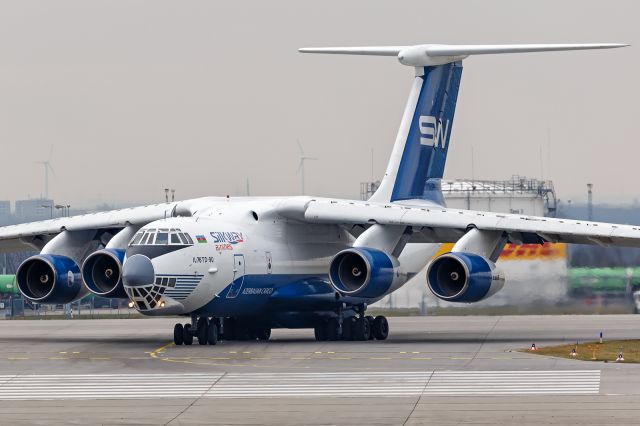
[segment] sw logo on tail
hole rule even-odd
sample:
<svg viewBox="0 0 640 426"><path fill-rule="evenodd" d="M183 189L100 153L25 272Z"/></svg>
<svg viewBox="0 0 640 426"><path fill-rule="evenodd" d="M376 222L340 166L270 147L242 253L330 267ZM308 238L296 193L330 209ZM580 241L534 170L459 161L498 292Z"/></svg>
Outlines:
<svg viewBox="0 0 640 426"><path fill-rule="evenodd" d="M419 127L421 135L420 140L421 145L436 147L440 146L440 148L445 149L448 140L449 126L450 121L447 120L443 132L443 124L441 119L437 119L433 116L429 116L421 115L419 118Z"/></svg>

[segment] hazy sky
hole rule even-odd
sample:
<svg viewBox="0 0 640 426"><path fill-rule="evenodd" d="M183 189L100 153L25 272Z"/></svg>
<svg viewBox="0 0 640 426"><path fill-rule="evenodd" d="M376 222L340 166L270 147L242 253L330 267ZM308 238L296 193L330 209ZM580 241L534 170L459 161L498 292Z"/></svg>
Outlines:
<svg viewBox="0 0 640 426"><path fill-rule="evenodd" d="M297 48L305 46L452 43L624 42L640 46L640 31L637 20L640 8L635 1L351 1L102 1L0 1L0 198L13 200L43 193L43 170L35 161L45 160L53 144L50 194L58 201L78 206L106 202L156 201L163 197L162 187L176 187L178 198L244 193L247 178L253 195L291 195L300 194L297 139L303 144L307 155L320 158L307 164L307 192L315 195L358 196L359 182L371 179L371 148L374 152L374 178L383 175L414 72L391 58L346 57L298 54ZM585 182L594 182L596 201L631 201L640 195L640 148L637 144L640 52L635 46L618 50L476 57L466 59L445 178L471 178L471 146L475 156L475 178L504 179L514 174L541 177L540 147L543 174L554 181L561 198L586 199Z"/></svg>

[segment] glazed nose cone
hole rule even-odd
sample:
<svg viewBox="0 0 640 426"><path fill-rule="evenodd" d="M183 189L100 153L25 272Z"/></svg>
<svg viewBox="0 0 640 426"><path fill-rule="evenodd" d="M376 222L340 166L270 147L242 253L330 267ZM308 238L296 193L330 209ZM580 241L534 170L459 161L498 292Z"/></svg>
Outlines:
<svg viewBox="0 0 640 426"><path fill-rule="evenodd" d="M127 258L123 266L123 282L125 286L132 287L142 286L154 283L155 273L151 260L147 256L140 254L136 254L129 258Z"/></svg>

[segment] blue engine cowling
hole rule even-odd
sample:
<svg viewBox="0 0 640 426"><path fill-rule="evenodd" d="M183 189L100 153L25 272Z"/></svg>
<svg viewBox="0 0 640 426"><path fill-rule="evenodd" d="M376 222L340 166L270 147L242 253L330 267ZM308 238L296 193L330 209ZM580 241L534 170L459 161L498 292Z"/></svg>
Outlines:
<svg viewBox="0 0 640 426"><path fill-rule="evenodd" d="M386 253L379 250L370 248L349 248L338 253L331 262L329 274L332 286L341 294L366 298L377 298L387 293L393 284L395 267L391 259Z"/></svg>
<svg viewBox="0 0 640 426"><path fill-rule="evenodd" d="M24 261L19 267L16 274L17 287L26 299L36 303L59 304L66 304L81 298L86 292L81 280L79 268L75 261L66 256L45 254L33 256Z"/></svg>
<svg viewBox="0 0 640 426"><path fill-rule="evenodd" d="M119 249L106 248L95 252L88 256L83 263L82 268L82 279L88 290L97 295L102 297L113 298L127 298L124 288L122 278L122 267L126 251Z"/></svg>
<svg viewBox="0 0 640 426"><path fill-rule="evenodd" d="M494 294L504 286L504 276L494 263L481 256L469 253L445 253L432 261L427 270L427 284L434 295L443 300L454 302L464 302L468 303L480 301Z"/></svg>

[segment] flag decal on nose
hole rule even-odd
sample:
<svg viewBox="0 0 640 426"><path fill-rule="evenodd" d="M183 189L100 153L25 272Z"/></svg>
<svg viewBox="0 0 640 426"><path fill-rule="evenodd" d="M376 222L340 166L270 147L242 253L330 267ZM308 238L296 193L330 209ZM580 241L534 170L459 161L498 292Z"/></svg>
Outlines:
<svg viewBox="0 0 640 426"><path fill-rule="evenodd" d="M207 243L207 241L204 235L196 235L196 239L198 243Z"/></svg>

